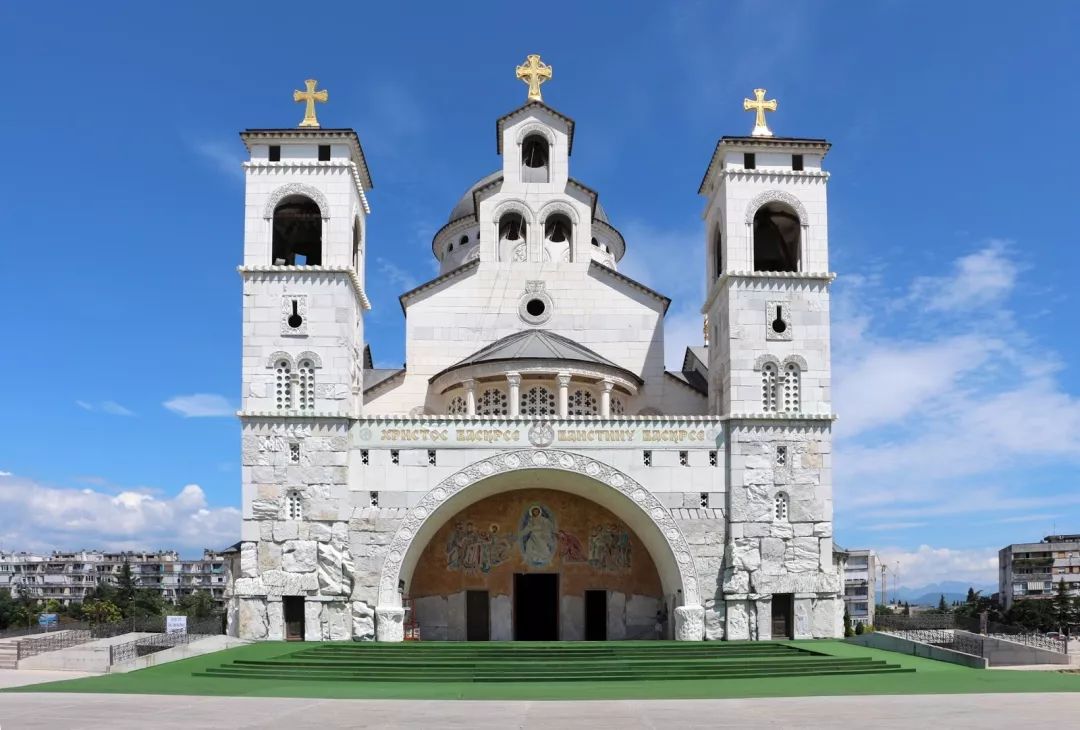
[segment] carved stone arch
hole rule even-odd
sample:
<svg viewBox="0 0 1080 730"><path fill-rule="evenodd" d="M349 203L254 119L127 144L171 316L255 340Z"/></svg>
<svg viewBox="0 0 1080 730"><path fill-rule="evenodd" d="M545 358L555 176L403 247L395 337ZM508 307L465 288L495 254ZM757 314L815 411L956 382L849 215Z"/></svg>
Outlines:
<svg viewBox="0 0 1080 730"><path fill-rule="evenodd" d="M268 197L264 209L263 217L268 220L272 219L276 208L287 197L297 195L309 198L319 207L321 217L325 220L329 220L329 204L323 192L316 187L302 183L289 183L274 190Z"/></svg>
<svg viewBox="0 0 1080 730"><path fill-rule="evenodd" d="M648 490L624 472L586 455L561 450L527 449L502 453L476 462L445 479L422 497L418 504L409 511L388 546L380 575L378 599L379 614L401 609L399 582L405 577L409 579L422 552L441 526L461 510L484 497L510 490L497 477L527 470L543 470L574 474L584 478L561 485L563 490L591 499L619 516L641 539L657 567L665 592L681 591L684 605L700 611L699 583L692 552L669 510ZM583 493L586 486L601 488L588 494ZM569 487L570 483L583 489L580 493Z"/></svg>
<svg viewBox="0 0 1080 730"><path fill-rule="evenodd" d="M519 199L509 199L501 202L495 207L492 213L492 218L497 228L499 220L505 213L512 212L516 212L522 215L528 227L531 229L535 223L535 217L532 211L524 201Z"/></svg>
<svg viewBox="0 0 1080 730"><path fill-rule="evenodd" d="M281 360L288 362L290 369L295 369L295 360L289 353L282 351L278 351L271 354L267 362L266 368L275 368L277 363Z"/></svg>
<svg viewBox="0 0 1080 730"><path fill-rule="evenodd" d="M538 213L537 218L542 226L549 216L556 213L561 213L567 216L571 221L575 228L579 225L579 216L574 207L564 201L551 201L543 206Z"/></svg>
<svg viewBox="0 0 1080 730"><path fill-rule="evenodd" d="M765 353L759 356L755 359L754 366L754 370L758 371L762 370L765 364L770 363L774 365L779 369L782 362L774 355Z"/></svg>
<svg viewBox="0 0 1080 730"><path fill-rule="evenodd" d="M793 354L785 357L782 364L785 366L790 363L795 363L804 373L807 369L807 362L801 355Z"/></svg>
<svg viewBox="0 0 1080 730"><path fill-rule="evenodd" d="M311 360L316 368L322 368L322 362L320 357L317 353L310 351L306 351L299 353L296 357L296 362L299 362L305 359Z"/></svg>
<svg viewBox="0 0 1080 730"><path fill-rule="evenodd" d="M788 206L795 212L799 219L800 225L805 226L809 225L809 219L805 207L797 197L785 191L777 190L770 190L757 194L747 205L744 222L748 225L753 225L755 216L759 209L770 202L779 202Z"/></svg>
<svg viewBox="0 0 1080 730"><path fill-rule="evenodd" d="M556 142L554 132L548 126L538 122L531 122L521 126L518 130L516 136L516 143L520 146L529 135L538 134L546 139L549 145L549 149L554 147Z"/></svg>

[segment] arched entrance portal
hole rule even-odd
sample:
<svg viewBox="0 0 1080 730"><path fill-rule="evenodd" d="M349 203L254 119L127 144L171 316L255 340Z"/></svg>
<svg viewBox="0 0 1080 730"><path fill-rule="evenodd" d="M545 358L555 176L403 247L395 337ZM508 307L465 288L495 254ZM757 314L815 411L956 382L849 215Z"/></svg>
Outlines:
<svg viewBox="0 0 1080 730"><path fill-rule="evenodd" d="M518 488L486 497L458 512L437 531L421 554L407 589L422 638L436 640L589 640L657 638L657 614L666 620L668 607L654 562L639 538L619 517L596 503L569 492L540 488ZM548 481L561 475L537 471L521 482Z"/></svg>
<svg viewBox="0 0 1080 730"><path fill-rule="evenodd" d="M654 566L662 593L674 607L674 633L676 639L699 640L703 635L703 615L698 596L698 581L691 552L668 510L644 487L624 473L604 463L580 454L555 450L524 450L504 453L476 462L446 479L428 493L409 512L389 546L381 574L376 630L380 641L401 641L402 633L401 591L410 592L420 559L439 531L467 508L492 496L519 490L544 489L575 495L612 514L640 544Z"/></svg>

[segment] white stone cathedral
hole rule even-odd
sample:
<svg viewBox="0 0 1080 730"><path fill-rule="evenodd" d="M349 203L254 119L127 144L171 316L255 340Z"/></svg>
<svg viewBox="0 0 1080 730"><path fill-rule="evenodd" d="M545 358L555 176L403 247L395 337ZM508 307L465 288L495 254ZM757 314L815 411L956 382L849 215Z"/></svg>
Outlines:
<svg viewBox="0 0 1080 730"><path fill-rule="evenodd" d="M664 319L670 299L617 271L632 248L605 213L597 192L570 175L575 121L540 101L539 85L551 69L532 56L517 74L531 85L528 102L498 119L495 143L503 165L467 189L431 242L440 275L399 297L405 316L406 365L375 369L364 335L366 271L367 225L372 178L355 131L319 127L313 109L326 92L295 92L309 111L297 129L247 129L245 234L243 266L242 539L228 590L230 632L248 639L367 640L479 640L755 639L839 637L843 610L832 542L829 274L824 140L773 136L765 123L764 91L744 105L758 114L753 135L720 138L699 189L705 200L701 257L686 256L686 271L705 270L706 346L689 346L679 371L664 369Z"/></svg>

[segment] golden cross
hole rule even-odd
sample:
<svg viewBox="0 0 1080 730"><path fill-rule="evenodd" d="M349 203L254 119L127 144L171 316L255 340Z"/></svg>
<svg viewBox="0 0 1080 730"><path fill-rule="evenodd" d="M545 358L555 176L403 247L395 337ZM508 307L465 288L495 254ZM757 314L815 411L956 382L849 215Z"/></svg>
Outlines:
<svg viewBox="0 0 1080 730"><path fill-rule="evenodd" d="M762 136L769 137L774 136L766 123L765 111L775 111L778 106L776 99L765 101L766 90L762 88L758 88L754 90L756 100L744 99L744 110L748 111L753 110L756 112L755 125L751 136Z"/></svg>
<svg viewBox="0 0 1080 730"><path fill-rule="evenodd" d="M305 115L298 127L313 127L318 128L320 125L316 117L315 104L316 101L324 103L328 101L328 93L326 90L316 91L317 80L313 79L305 79L306 91L295 90L293 97L295 102L306 102L306 106Z"/></svg>
<svg viewBox="0 0 1080 730"><path fill-rule="evenodd" d="M540 89L541 84L552 78L552 67L541 62L539 54L529 54L525 64L516 67L516 77L527 83L529 88L527 97L529 101L542 101Z"/></svg>

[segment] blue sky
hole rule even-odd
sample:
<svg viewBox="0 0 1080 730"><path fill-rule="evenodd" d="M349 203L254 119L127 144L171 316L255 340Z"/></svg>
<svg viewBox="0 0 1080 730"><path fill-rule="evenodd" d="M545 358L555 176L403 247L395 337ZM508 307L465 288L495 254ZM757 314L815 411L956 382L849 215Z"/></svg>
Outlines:
<svg viewBox="0 0 1080 730"><path fill-rule="evenodd" d="M0 548L160 546L192 551L234 541L239 506L239 425L230 415L238 399L242 213L241 128L296 125L303 112L290 95L309 76L331 91L320 120L359 131L375 181L369 230L369 338L379 364L400 364L404 352L398 294L434 274L429 242L463 189L498 166L493 121L525 98L512 67L536 51L556 70L544 100L578 121L572 174L594 188L629 244L622 270L674 297L668 324L670 357L699 338L703 239L697 188L717 137L751 129L740 102L757 85L781 102L770 121L777 134L829 138L831 262L840 276L834 290L837 541L876 548L913 584L947 577L993 582L994 550L1007 543L1080 528L1080 348L1076 336L1078 233L1069 221L1078 156L1072 141L1080 122L1074 32L1080 9L1062 1L1032 9L1013 3L550 3L530 12L505 3L113 3L102 5L3 4L0 61L9 72L0 125L5 143L0 189L7 350L0 366L7 388L0 440Z"/></svg>

